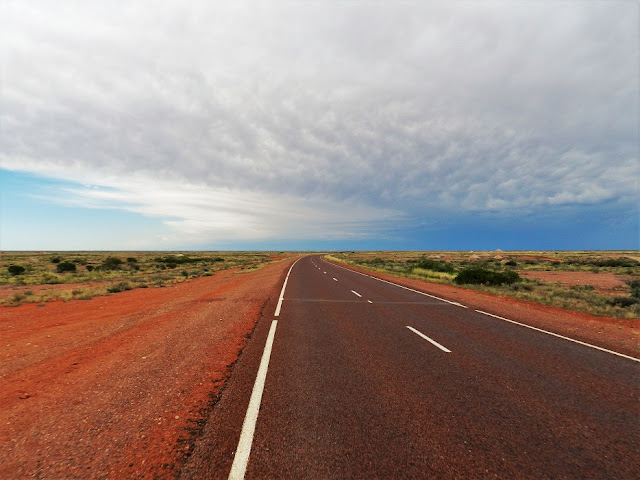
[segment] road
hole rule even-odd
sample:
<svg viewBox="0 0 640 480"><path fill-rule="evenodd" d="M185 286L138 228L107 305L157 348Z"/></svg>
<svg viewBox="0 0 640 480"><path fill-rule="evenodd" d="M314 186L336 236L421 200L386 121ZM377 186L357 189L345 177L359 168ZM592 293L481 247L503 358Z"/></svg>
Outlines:
<svg viewBox="0 0 640 480"><path fill-rule="evenodd" d="M183 478L510 478L640 478L639 382L640 362L531 329L477 311L366 276L329 263L318 256L302 257L290 270L280 304L267 304L267 316L260 322L183 473ZM239 443L245 442L246 461L241 458ZM255 380L262 361L263 384ZM254 413L247 408L253 393Z"/></svg>

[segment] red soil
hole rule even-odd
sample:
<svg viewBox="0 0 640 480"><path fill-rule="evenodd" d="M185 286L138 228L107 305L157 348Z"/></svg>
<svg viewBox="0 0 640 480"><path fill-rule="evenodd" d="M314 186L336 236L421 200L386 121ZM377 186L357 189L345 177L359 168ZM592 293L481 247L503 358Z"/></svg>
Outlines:
<svg viewBox="0 0 640 480"><path fill-rule="evenodd" d="M592 315L503 296L499 296L455 286L428 282L423 280L403 278L381 273L368 271L360 268L348 266L348 268L450 300L458 302L472 309L480 310L552 332L638 358L640 357L640 321L632 319L623 319Z"/></svg>
<svg viewBox="0 0 640 480"><path fill-rule="evenodd" d="M254 327L267 300L278 294L283 274L291 261L269 265L257 271L243 274L226 271L166 288L139 289L87 301L53 302L41 307L34 304L0 308L2 363L0 367L0 478L172 478L177 476L185 456L192 447L193 435L220 393L233 365Z"/></svg>
<svg viewBox="0 0 640 480"><path fill-rule="evenodd" d="M628 287L626 287L625 280L631 278L627 276L617 275L611 273L572 272L568 271L519 271L520 277L531 279L537 279L549 283L557 283L570 286L580 286L589 285L593 286L595 290L606 295L623 295L628 292Z"/></svg>

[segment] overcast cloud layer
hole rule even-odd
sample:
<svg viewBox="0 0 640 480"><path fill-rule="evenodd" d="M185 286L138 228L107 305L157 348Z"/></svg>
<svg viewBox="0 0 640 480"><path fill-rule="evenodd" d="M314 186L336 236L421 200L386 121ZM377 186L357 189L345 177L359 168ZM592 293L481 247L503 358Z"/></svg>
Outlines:
<svg viewBox="0 0 640 480"><path fill-rule="evenodd" d="M383 235L400 225L427 225L458 216L479 215L518 216L567 209L579 215L582 208L601 205L637 218L638 186L638 5L634 2L412 2L391 6L370 2L235 4L211 6L209 1L175 2L94 2L4 1L0 15L1 115L0 168L34 173L78 182L81 187L62 190L50 200L70 205L123 209L162 219L189 245L214 239L355 238Z"/></svg>

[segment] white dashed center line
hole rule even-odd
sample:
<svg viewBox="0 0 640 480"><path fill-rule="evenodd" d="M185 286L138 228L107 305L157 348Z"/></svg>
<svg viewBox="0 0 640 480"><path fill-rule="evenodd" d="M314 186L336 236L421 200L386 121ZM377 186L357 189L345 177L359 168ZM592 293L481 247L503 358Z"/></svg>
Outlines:
<svg viewBox="0 0 640 480"><path fill-rule="evenodd" d="M356 296L361 297L362 297L359 293L353 290L350 291L356 295Z"/></svg>

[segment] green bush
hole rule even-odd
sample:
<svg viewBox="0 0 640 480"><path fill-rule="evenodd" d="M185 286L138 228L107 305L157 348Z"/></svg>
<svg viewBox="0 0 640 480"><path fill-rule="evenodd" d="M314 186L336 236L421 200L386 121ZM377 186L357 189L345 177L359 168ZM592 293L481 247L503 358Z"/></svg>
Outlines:
<svg viewBox="0 0 640 480"><path fill-rule="evenodd" d="M133 257L128 257L127 260L127 262L131 264L136 263L137 263L137 259Z"/></svg>
<svg viewBox="0 0 640 480"><path fill-rule="evenodd" d="M640 299L640 280L638 279L634 279L632 280L628 280L626 283L630 286L631 290L631 297L636 298Z"/></svg>
<svg viewBox="0 0 640 480"><path fill-rule="evenodd" d="M635 267L640 266L640 262L636 260L626 257L621 257L619 258L598 259L578 260L572 260L566 263L577 265L592 265L598 267Z"/></svg>
<svg viewBox="0 0 640 480"><path fill-rule="evenodd" d="M106 258L100 266L99 268L102 270L118 270L122 266L124 262L119 258L110 256Z"/></svg>
<svg viewBox="0 0 640 480"><path fill-rule="evenodd" d="M440 261L436 261L431 259L425 258L421 258L417 263L415 267L439 272L454 273L454 267L450 264L446 262Z"/></svg>
<svg viewBox="0 0 640 480"><path fill-rule="evenodd" d="M24 273L26 269L22 266L18 265L10 265L8 268L8 272L12 275L17 276L15 275L20 275Z"/></svg>
<svg viewBox="0 0 640 480"><path fill-rule="evenodd" d="M166 264L170 268L175 268L176 265L180 264L193 263L197 263L203 260L199 258L191 258L185 255L178 256L172 255L168 255L164 257L156 257L155 261ZM169 266L171 264L175 265L173 267ZM217 259L213 261L218 261Z"/></svg>
<svg viewBox="0 0 640 480"><path fill-rule="evenodd" d="M57 268L56 269L58 273L72 272L76 272L76 265L75 263L67 262L62 262L57 264Z"/></svg>
<svg viewBox="0 0 640 480"><path fill-rule="evenodd" d="M497 272L485 269L481 267L469 267L460 271L454 280L455 283L460 284L478 284L493 285L512 284L522 280L516 271L510 270L503 272Z"/></svg>
<svg viewBox="0 0 640 480"><path fill-rule="evenodd" d="M626 257L621 257L621 258L601 260L593 262L596 265L602 267L630 267L639 266L640 262L630 258Z"/></svg>
<svg viewBox="0 0 640 480"><path fill-rule="evenodd" d="M94 266L90 265L86 265L86 270L90 272L94 270Z"/></svg>
<svg viewBox="0 0 640 480"><path fill-rule="evenodd" d="M51 259L52 263L57 264L61 262L61 259L58 257L54 257Z"/></svg>
<svg viewBox="0 0 640 480"><path fill-rule="evenodd" d="M133 287L127 282L119 282L121 283L114 284L107 288L108 293L116 293L121 292L127 290L131 290Z"/></svg>
<svg viewBox="0 0 640 480"><path fill-rule="evenodd" d="M622 307L629 307L634 305L640 303L640 299L632 297L615 297L606 301L611 305Z"/></svg>
<svg viewBox="0 0 640 480"><path fill-rule="evenodd" d="M386 262L382 258L378 257L377 257L365 262L373 265L378 265L376 266L384 265Z"/></svg>

